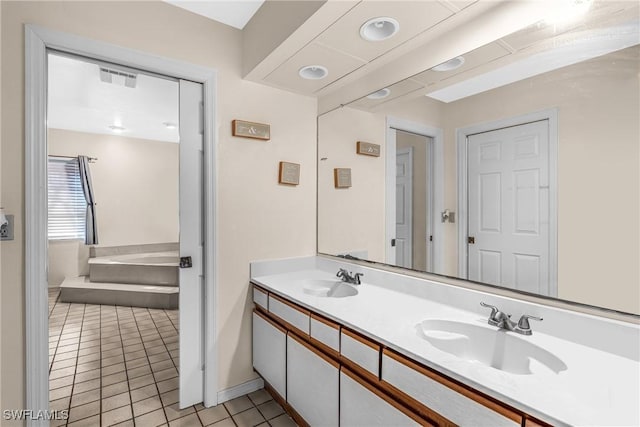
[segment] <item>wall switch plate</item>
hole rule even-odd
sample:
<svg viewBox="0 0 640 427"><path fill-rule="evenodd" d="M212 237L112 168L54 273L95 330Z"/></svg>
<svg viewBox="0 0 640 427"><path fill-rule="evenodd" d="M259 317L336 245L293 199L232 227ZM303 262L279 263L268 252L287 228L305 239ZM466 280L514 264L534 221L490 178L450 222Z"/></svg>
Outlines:
<svg viewBox="0 0 640 427"><path fill-rule="evenodd" d="M7 221L8 219L8 224L2 227L0 227L0 241L10 240L14 240L14 215L6 215Z"/></svg>

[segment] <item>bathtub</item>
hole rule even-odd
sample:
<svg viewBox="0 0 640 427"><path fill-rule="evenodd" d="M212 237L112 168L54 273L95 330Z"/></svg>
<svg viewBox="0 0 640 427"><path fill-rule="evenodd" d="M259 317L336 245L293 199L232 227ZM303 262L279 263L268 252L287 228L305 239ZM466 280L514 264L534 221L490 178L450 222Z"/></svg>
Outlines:
<svg viewBox="0 0 640 427"><path fill-rule="evenodd" d="M135 284L166 286L178 286L179 280L179 256L177 251L118 254L89 258L89 280L93 282Z"/></svg>

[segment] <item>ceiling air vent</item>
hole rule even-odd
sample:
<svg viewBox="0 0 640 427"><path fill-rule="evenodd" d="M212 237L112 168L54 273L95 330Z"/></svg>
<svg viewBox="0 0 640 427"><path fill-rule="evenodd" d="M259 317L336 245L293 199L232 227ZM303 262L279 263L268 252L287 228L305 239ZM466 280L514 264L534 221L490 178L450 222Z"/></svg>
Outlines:
<svg viewBox="0 0 640 427"><path fill-rule="evenodd" d="M137 80L137 74L134 74L121 71L104 67L100 67L100 81L107 83L112 83L131 88L135 88Z"/></svg>

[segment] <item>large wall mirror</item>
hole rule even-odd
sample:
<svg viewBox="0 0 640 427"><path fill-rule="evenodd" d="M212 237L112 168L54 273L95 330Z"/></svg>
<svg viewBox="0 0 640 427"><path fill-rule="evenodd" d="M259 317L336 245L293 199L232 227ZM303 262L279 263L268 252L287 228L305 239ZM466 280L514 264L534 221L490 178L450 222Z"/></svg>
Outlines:
<svg viewBox="0 0 640 427"><path fill-rule="evenodd" d="M540 22L474 50L456 53L452 60L388 86L318 117L318 253L334 255L348 255L367 260L639 315L640 311L640 50L638 2L595 2L582 20L564 24ZM335 168L351 169L351 186L337 188L334 181ZM379 156L356 153L358 141L379 145Z"/></svg>

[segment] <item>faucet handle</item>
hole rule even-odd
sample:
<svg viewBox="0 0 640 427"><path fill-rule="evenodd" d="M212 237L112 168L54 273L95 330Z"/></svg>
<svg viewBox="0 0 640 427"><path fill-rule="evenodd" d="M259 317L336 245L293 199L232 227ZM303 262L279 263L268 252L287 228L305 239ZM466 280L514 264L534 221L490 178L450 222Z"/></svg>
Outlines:
<svg viewBox="0 0 640 427"><path fill-rule="evenodd" d="M348 273L348 271L346 269L340 268L336 274L337 277L344 277L346 273L347 275Z"/></svg>
<svg viewBox="0 0 640 427"><path fill-rule="evenodd" d="M491 320L495 320L496 316L496 315L499 311L499 309L495 306L487 304L483 302L480 302L480 305L484 307L491 308L491 313L489 316L489 317Z"/></svg>
<svg viewBox="0 0 640 427"><path fill-rule="evenodd" d="M542 321L543 319L544 318L523 314L519 320L518 324L518 328L524 331L530 330L531 328L530 329L529 319L537 320L538 321Z"/></svg>
<svg viewBox="0 0 640 427"><path fill-rule="evenodd" d="M354 277L355 279L355 284L361 284L360 276L364 276L364 273L355 273Z"/></svg>

